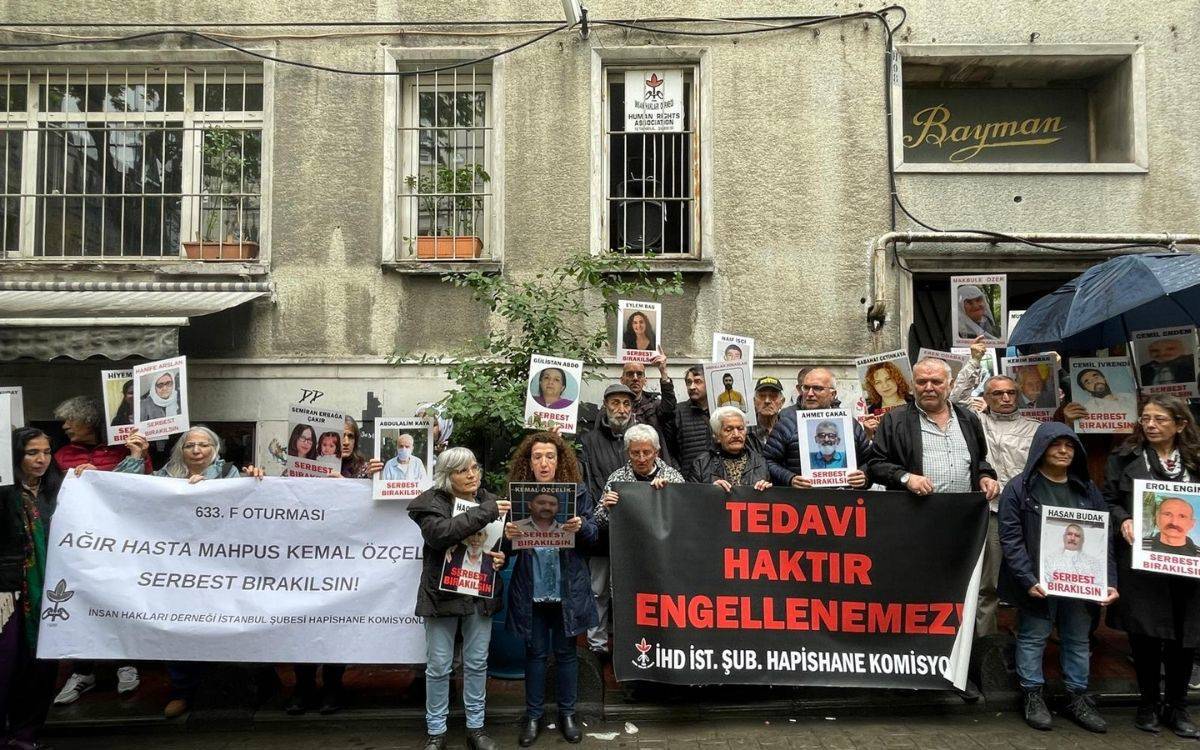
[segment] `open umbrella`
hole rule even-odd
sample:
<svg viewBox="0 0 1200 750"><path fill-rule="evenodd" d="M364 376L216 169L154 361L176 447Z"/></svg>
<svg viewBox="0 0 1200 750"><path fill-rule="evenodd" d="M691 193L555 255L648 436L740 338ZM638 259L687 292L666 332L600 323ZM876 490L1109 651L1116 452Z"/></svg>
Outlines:
<svg viewBox="0 0 1200 750"><path fill-rule="evenodd" d="M1060 354L1087 353L1129 341L1133 331L1185 325L1200 325L1200 255L1184 253L1123 256L1101 263L1030 306L1010 334L1008 343L1024 353L1056 349Z"/></svg>

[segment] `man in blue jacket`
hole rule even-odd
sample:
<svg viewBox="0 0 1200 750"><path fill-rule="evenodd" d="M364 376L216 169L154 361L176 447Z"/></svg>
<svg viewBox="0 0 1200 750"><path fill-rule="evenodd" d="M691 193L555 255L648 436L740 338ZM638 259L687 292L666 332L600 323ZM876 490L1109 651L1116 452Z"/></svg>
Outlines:
<svg viewBox="0 0 1200 750"><path fill-rule="evenodd" d="M1015 662L1024 697L1024 718L1033 729L1050 730L1052 719L1041 692L1044 684L1042 661L1046 643L1056 624L1059 633L1062 674L1070 694L1062 713L1089 731L1106 732L1106 724L1087 693L1090 657L1089 630L1099 604L1079 599L1048 596L1038 577L1042 505L1108 511L1102 495L1089 477L1087 459L1082 443L1071 429L1057 421L1040 424L1032 441L1025 470L1011 480L1000 497L998 515L999 535L1004 557L1000 575L1001 598L1017 604L1019 612ZM1104 605L1117 599L1117 568L1110 537L1108 541L1107 569L1108 587Z"/></svg>
<svg viewBox="0 0 1200 750"><path fill-rule="evenodd" d="M831 371L823 367L815 367L806 372L799 387L800 396L796 405L787 407L780 412L777 423L764 444L763 451L772 482L777 486L788 486L800 488L812 487L810 480L802 475L801 447L798 436L797 410L834 409L837 396L836 379ZM854 440L857 460L861 466L867 459L870 443L862 427L857 422L853 422ZM867 475L861 469L850 473L848 478L850 487L861 488L867 485Z"/></svg>

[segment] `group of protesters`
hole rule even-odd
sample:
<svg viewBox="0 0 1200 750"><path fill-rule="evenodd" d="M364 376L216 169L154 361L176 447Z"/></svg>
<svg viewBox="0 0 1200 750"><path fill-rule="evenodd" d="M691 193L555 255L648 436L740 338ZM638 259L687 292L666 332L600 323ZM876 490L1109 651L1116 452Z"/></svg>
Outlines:
<svg viewBox="0 0 1200 750"><path fill-rule="evenodd" d="M486 677L492 615L507 602L506 628L524 641L526 713L518 744L532 746L548 723L544 707L547 663L554 656L558 731L570 743L583 737L576 715L579 636L602 662L611 652L610 518L619 511L622 482L713 484L724 488L812 487L802 462L798 412L841 407L835 373L825 366L799 370L792 394L776 376L759 377L753 391L754 427L737 406L709 409L703 366L689 367L683 376L687 399L678 402L664 355L658 354L650 363L659 372L659 392L648 390L645 364L627 362L618 381L607 385L593 415L580 414L579 453L557 430L529 432L509 457L509 482L566 482L578 485L577 515L563 525L578 540L574 549L512 549L522 527L507 522L500 549L488 553L495 568L514 565L507 591L489 598L442 591L438 584L445 552L509 512L510 502L482 488L483 469L470 449L439 444L430 488L411 502L408 512L424 536L423 565L416 606L427 631L425 677L427 748L445 748L456 639L461 638L463 697L469 748L498 748L485 727ZM1090 478L1085 443L1070 426L1087 411L1075 403L1060 408L1057 421L1037 423L1018 413L1018 384L1001 374L979 381L985 345L978 340L956 381L946 361L927 357L914 364L912 389L901 404L852 423L858 466L846 476L847 491L879 487L916 494L980 492L989 500L989 517L975 627L976 639L998 633L997 608L1002 600L1017 607L1015 665L1023 695L1024 720L1037 729L1050 729L1052 720L1043 691L1043 653L1053 631L1058 630L1063 678L1069 693L1059 712L1093 732L1107 729L1089 693L1090 638L1100 618L1100 604L1048 595L1037 576L1042 505L1089 509L1111 513L1107 620L1128 634L1141 699L1134 722L1139 729L1200 738L1185 703L1200 633L1200 582L1131 569L1133 480L1200 481L1200 437L1186 401L1158 395L1143 398L1133 433L1113 448L1100 487ZM95 398L73 397L55 409L69 443L52 452L50 436L34 427L17 429L12 439L16 484L0 489L4 509L0 524L0 693L10 746L33 748L51 702L70 703L96 685L95 664L74 662L66 683L54 694L57 664L35 659L49 520L65 473L94 470L152 474L193 482L264 474L259 466L237 467L223 460L220 437L200 424L179 437L162 468L152 466L149 443L135 431L124 445L106 445L102 406ZM171 661L168 718L185 713L203 673L199 665ZM369 478L384 467L360 453L358 424L347 418L341 446L343 478ZM316 665L295 665L296 689L287 709L293 714L317 707ZM344 665L323 665L322 712L338 711ZM118 691L131 692L140 683L136 664L117 664ZM473 509L454 515L455 499L474 501ZM963 699L979 698L970 684Z"/></svg>

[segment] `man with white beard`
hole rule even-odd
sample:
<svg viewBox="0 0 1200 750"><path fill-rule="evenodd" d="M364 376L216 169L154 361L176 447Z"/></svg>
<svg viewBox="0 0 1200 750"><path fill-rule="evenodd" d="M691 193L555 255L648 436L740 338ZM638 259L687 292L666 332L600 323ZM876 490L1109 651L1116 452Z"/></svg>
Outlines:
<svg viewBox="0 0 1200 750"><path fill-rule="evenodd" d="M838 423L826 420L819 423L816 427L814 438L818 450L810 452L810 459L813 470L828 469L840 469L847 468L846 455L844 451L837 451L838 446L842 443Z"/></svg>

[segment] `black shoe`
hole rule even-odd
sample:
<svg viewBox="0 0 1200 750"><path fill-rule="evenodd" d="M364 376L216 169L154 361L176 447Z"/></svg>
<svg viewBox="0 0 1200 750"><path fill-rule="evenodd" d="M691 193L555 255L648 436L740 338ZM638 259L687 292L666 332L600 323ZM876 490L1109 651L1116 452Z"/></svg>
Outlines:
<svg viewBox="0 0 1200 750"><path fill-rule="evenodd" d="M468 729L467 734L467 747L471 750L499 750L500 745L489 736L484 728Z"/></svg>
<svg viewBox="0 0 1200 750"><path fill-rule="evenodd" d="M340 690L332 689L326 689L323 693L322 703L319 709L320 714L325 715L330 715L339 712L342 708L341 695Z"/></svg>
<svg viewBox="0 0 1200 750"><path fill-rule="evenodd" d="M1162 727L1159 721L1158 713L1158 708L1156 704L1141 704L1137 709L1134 720L1134 727L1140 730L1153 733L1157 733L1161 731Z"/></svg>
<svg viewBox="0 0 1200 750"><path fill-rule="evenodd" d="M953 688L955 692L965 703L972 704L979 701L982 695L978 688L972 681L968 680L965 685L964 689Z"/></svg>
<svg viewBox="0 0 1200 750"><path fill-rule="evenodd" d="M521 747L528 747L534 744L541 730L541 724L540 719L526 716L521 723L521 728L519 732L518 743Z"/></svg>
<svg viewBox="0 0 1200 750"><path fill-rule="evenodd" d="M1042 731L1049 731L1052 727L1052 718L1049 710L1043 698L1041 688L1024 689L1024 705L1023 712L1025 721L1030 727Z"/></svg>
<svg viewBox="0 0 1200 750"><path fill-rule="evenodd" d="M1200 730L1191 720L1186 707L1180 706L1167 706L1162 710L1161 720L1162 724L1173 731L1177 736L1188 738L1195 738L1200 737Z"/></svg>
<svg viewBox="0 0 1200 750"><path fill-rule="evenodd" d="M582 738L582 733L574 714L565 715L559 713L559 724L560 730L565 740L569 743L579 743Z"/></svg>
<svg viewBox="0 0 1200 750"><path fill-rule="evenodd" d="M297 716L305 714L312 702L311 694L305 692L297 691L292 696L285 706L284 710L289 715Z"/></svg>
<svg viewBox="0 0 1200 750"><path fill-rule="evenodd" d="M1067 704L1063 708L1062 713L1086 730L1097 733L1105 733L1107 729L1107 724L1099 714L1091 697L1084 693L1070 692Z"/></svg>
<svg viewBox="0 0 1200 750"><path fill-rule="evenodd" d="M427 735L425 745L423 746L424 750L445 750L446 746L446 733L436 735Z"/></svg>

